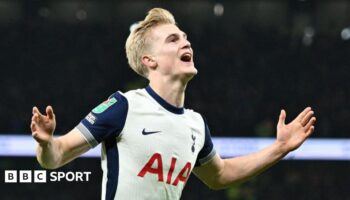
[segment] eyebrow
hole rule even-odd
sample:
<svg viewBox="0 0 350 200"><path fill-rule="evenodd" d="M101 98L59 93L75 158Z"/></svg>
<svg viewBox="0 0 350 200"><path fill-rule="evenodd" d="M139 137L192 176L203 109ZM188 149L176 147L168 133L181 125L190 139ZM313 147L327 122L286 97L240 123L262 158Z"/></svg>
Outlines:
<svg viewBox="0 0 350 200"><path fill-rule="evenodd" d="M169 35L168 35L165 40L166 42L170 37L174 37L174 36L178 37L180 35L177 33L173 33ZM186 40L187 38L187 34L183 32L182 31L182 35Z"/></svg>

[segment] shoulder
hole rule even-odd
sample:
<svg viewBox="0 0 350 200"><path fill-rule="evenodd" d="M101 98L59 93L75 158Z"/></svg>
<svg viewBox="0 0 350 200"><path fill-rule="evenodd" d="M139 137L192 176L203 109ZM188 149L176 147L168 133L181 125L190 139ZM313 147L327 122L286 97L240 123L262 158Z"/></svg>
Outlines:
<svg viewBox="0 0 350 200"><path fill-rule="evenodd" d="M130 90L124 93L120 91L117 92L119 93L129 100L132 100L136 98L145 96L145 90L143 89L133 89L135 90Z"/></svg>
<svg viewBox="0 0 350 200"><path fill-rule="evenodd" d="M190 109L186 108L185 110L185 114L189 116L190 116L198 121L203 121L201 122L205 123L205 119L200 113L195 111L192 109Z"/></svg>
<svg viewBox="0 0 350 200"><path fill-rule="evenodd" d="M116 109L119 110L122 108L123 108L127 109L128 105L128 102L126 98L123 94L123 93L118 91L110 95L107 100L106 100L97 106L92 110L92 113L98 116L99 115L105 115L112 114Z"/></svg>
<svg viewBox="0 0 350 200"><path fill-rule="evenodd" d="M117 102L119 102L122 104L127 105L130 101L137 100L139 96L140 97L144 96L143 91L142 89L137 89L133 90L130 90L126 92L123 92L119 90L109 96L109 98L103 103L111 101L112 105L113 104Z"/></svg>
<svg viewBox="0 0 350 200"><path fill-rule="evenodd" d="M118 136L123 128L125 123L128 111L128 102L126 98L121 92L116 92L111 95L107 99L97 106L77 125L77 129L82 133L88 142L92 147L96 146L99 143L112 136Z"/></svg>

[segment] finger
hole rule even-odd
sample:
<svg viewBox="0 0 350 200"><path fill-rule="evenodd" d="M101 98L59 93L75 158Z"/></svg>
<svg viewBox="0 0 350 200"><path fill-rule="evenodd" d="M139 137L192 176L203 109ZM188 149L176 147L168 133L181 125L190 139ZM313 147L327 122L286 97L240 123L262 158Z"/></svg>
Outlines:
<svg viewBox="0 0 350 200"><path fill-rule="evenodd" d="M32 135L32 136L38 143L40 139L39 138L39 134L36 129L36 124L37 123L33 122L31 123Z"/></svg>
<svg viewBox="0 0 350 200"><path fill-rule="evenodd" d="M34 132L33 131L32 136L38 143L42 145L43 144L47 144L49 142L50 138L51 137L48 137L42 134L37 133L39 132Z"/></svg>
<svg viewBox="0 0 350 200"><path fill-rule="evenodd" d="M299 122L301 122L301 121L305 116L311 109L311 107L308 107L306 108L297 116L295 120Z"/></svg>
<svg viewBox="0 0 350 200"><path fill-rule="evenodd" d="M307 137L308 137L314 132L315 128L314 126L311 126L306 133Z"/></svg>
<svg viewBox="0 0 350 200"><path fill-rule="evenodd" d="M31 121L35 121L35 115L33 115L31 119Z"/></svg>
<svg viewBox="0 0 350 200"><path fill-rule="evenodd" d="M39 133L37 132L36 123L34 122L31 123L32 136L37 142L41 142L39 137Z"/></svg>
<svg viewBox="0 0 350 200"><path fill-rule="evenodd" d="M39 116L39 115L36 111L35 112L33 107L33 109L33 114L31 120L32 121L37 121Z"/></svg>
<svg viewBox="0 0 350 200"><path fill-rule="evenodd" d="M47 106L46 109L46 113L49 119L53 119L54 118L54 114L52 106Z"/></svg>
<svg viewBox="0 0 350 200"><path fill-rule="evenodd" d="M306 125L305 128L305 129L307 133L309 129L314 126L315 122L316 122L316 118L314 117L312 117Z"/></svg>
<svg viewBox="0 0 350 200"><path fill-rule="evenodd" d="M32 135L33 138L39 143L43 143L43 138L42 140L37 132L33 132Z"/></svg>
<svg viewBox="0 0 350 200"><path fill-rule="evenodd" d="M314 114L315 113L311 110L308 112L307 113L301 121L302 126L305 126L307 123L308 125L308 123L313 116Z"/></svg>
<svg viewBox="0 0 350 200"><path fill-rule="evenodd" d="M43 116L37 107L35 107L37 106L33 107L33 115L38 119L36 120L41 120L41 119Z"/></svg>
<svg viewBox="0 0 350 200"><path fill-rule="evenodd" d="M42 119L40 115L37 113L35 113L32 118L34 122L39 123L40 123L41 119Z"/></svg>
<svg viewBox="0 0 350 200"><path fill-rule="evenodd" d="M282 109L280 113L278 124L277 126L280 127L284 126L285 124L286 113L284 109Z"/></svg>
<svg viewBox="0 0 350 200"><path fill-rule="evenodd" d="M30 125L31 131L32 133L36 131L36 127L34 122L32 121Z"/></svg>
<svg viewBox="0 0 350 200"><path fill-rule="evenodd" d="M37 113L41 115L42 115L38 108L35 106L33 108L33 114Z"/></svg>

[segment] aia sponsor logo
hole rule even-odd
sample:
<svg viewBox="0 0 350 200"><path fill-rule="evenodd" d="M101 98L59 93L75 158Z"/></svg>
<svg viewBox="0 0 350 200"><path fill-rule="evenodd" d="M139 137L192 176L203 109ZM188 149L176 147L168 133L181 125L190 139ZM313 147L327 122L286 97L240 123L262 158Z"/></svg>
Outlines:
<svg viewBox="0 0 350 200"><path fill-rule="evenodd" d="M177 161L178 160L174 157L171 158L170 168L167 170L167 174L163 174L163 160L161 154L157 153L156 153L151 156L151 157L138 174L139 177L143 177L146 175L154 175L158 177L158 181L160 182L164 182L165 180L165 175L166 177L166 183L172 185L177 186L179 182L186 182L191 172L192 167L190 162L187 162L182 168L179 174L173 174L176 166Z"/></svg>

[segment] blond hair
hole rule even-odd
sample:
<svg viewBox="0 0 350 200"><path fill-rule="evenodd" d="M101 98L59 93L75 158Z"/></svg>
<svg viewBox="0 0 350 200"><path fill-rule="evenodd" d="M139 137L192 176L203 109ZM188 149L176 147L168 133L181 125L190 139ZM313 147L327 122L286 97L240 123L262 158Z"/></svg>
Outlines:
<svg viewBox="0 0 350 200"><path fill-rule="evenodd" d="M164 9L160 8L152 8L148 13L144 20L139 22L134 30L132 30L128 38L127 38L125 46L128 62L130 66L135 72L147 79L148 73L147 67L142 63L142 57L146 52L150 50L150 44L149 37L147 37L148 32L154 27L161 24L176 24L174 17L170 12Z"/></svg>

